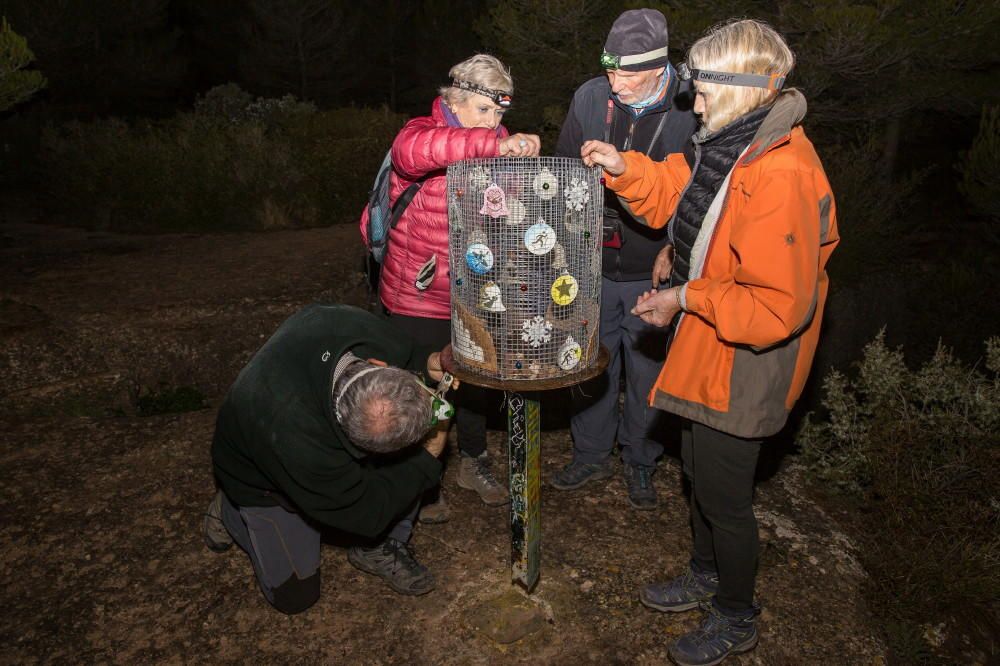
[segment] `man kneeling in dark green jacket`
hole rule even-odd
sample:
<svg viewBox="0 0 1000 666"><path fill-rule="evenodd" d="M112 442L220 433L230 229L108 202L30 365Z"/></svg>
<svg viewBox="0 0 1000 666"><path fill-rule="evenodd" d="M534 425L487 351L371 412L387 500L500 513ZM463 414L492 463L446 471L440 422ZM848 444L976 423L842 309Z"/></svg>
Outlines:
<svg viewBox="0 0 1000 666"><path fill-rule="evenodd" d="M417 348L384 321L363 310L343 305L311 305L288 318L240 373L220 408L212 445L213 468L220 487L205 516L204 537L210 549L222 552L235 542L248 553L263 594L274 607L285 613L302 612L317 601L320 589L320 531L325 525L378 541L374 547L352 547L348 553L348 560L359 569L382 577L397 593L419 595L434 589L433 575L415 560L407 545L422 493L438 484L442 468L437 458L444 447L447 423L425 439L435 417L434 398L411 371L422 371L430 380L442 380L440 353Z"/></svg>

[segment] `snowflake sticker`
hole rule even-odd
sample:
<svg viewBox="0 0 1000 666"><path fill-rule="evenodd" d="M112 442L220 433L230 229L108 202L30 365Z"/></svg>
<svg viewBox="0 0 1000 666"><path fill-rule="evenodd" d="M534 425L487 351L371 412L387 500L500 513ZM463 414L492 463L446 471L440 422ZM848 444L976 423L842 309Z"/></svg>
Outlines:
<svg viewBox="0 0 1000 666"><path fill-rule="evenodd" d="M486 188L492 181L491 171L488 167L478 166L472 169L468 177L468 181L471 187L478 189Z"/></svg>
<svg viewBox="0 0 1000 666"><path fill-rule="evenodd" d="M533 318L525 321L522 325L522 340L530 345L531 347L536 348L551 340L552 323L548 322L541 316L536 316Z"/></svg>
<svg viewBox="0 0 1000 666"><path fill-rule="evenodd" d="M533 180L533 188L536 195L543 200L550 200L558 193L558 180L547 168L543 168Z"/></svg>
<svg viewBox="0 0 1000 666"><path fill-rule="evenodd" d="M590 199L589 185L582 179L572 178L564 193L566 206L568 210L582 211Z"/></svg>

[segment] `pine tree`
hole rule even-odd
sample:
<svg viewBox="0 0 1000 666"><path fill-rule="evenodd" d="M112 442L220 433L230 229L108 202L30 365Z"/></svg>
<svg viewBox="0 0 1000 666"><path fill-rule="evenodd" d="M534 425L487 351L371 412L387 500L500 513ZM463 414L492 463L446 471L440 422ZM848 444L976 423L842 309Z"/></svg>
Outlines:
<svg viewBox="0 0 1000 666"><path fill-rule="evenodd" d="M0 112L5 111L25 100L46 86L46 79L40 72L23 69L34 60L34 55L28 46L26 40L11 29L4 17L0 23Z"/></svg>

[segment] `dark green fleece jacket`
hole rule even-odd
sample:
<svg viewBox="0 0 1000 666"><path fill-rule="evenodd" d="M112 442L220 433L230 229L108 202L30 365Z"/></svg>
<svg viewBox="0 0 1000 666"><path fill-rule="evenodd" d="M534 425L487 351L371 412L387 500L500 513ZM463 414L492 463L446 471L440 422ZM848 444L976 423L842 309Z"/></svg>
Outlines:
<svg viewBox="0 0 1000 666"><path fill-rule="evenodd" d="M285 321L242 370L220 408L212 448L213 469L223 490L235 504L245 506L287 506L322 524L369 537L377 536L399 519L423 491L438 484L441 470L439 461L419 446L389 460L367 455L350 442L333 415L331 396L333 372L339 358L348 350L361 358L377 358L391 365L424 373L430 350L420 349L384 320L350 305L309 305Z"/></svg>

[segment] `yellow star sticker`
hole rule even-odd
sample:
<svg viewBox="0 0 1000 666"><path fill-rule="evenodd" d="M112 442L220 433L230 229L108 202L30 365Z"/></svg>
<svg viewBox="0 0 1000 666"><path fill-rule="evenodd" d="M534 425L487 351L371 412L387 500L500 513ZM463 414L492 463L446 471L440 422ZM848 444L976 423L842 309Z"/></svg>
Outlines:
<svg viewBox="0 0 1000 666"><path fill-rule="evenodd" d="M561 306L569 305L576 298L578 291L578 283L571 275L560 275L551 286L551 296L554 302Z"/></svg>

